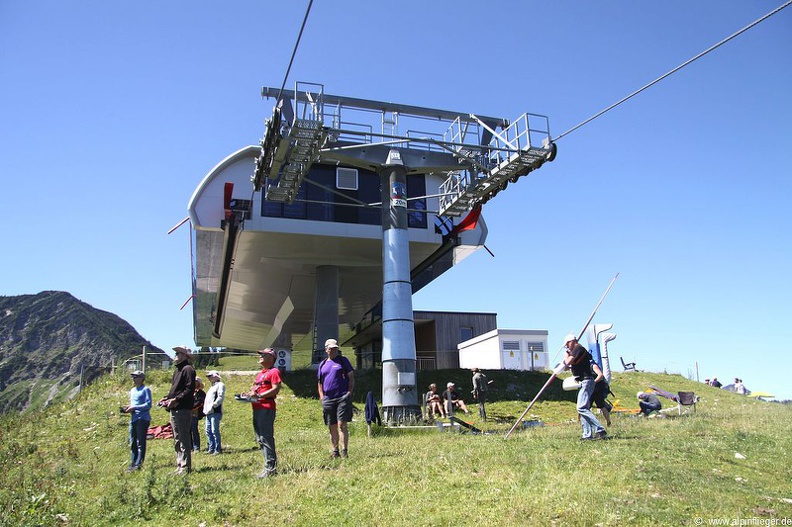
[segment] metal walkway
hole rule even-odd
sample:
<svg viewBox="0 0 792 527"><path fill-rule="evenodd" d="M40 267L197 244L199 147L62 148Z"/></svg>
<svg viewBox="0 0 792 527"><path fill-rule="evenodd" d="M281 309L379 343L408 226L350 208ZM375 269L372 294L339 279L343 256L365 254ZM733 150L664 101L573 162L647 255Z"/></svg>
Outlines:
<svg viewBox="0 0 792 527"><path fill-rule="evenodd" d="M255 191L264 190L267 201L293 203L304 177L315 163L333 163L368 169L381 165L391 149L400 149L411 172L445 174L447 178L441 188L439 215L457 217L479 204L486 203L510 183L555 159L556 149L549 132L549 120L545 116L525 113L514 121L471 114L325 94L323 85L297 82L294 90L283 90L269 120L252 179ZM261 96L275 98L280 90L264 87Z"/></svg>

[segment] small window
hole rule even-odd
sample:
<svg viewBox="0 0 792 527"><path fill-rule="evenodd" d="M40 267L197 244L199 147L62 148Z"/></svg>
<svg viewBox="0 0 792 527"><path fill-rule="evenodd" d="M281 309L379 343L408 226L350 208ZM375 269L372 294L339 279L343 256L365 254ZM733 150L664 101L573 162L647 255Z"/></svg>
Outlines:
<svg viewBox="0 0 792 527"><path fill-rule="evenodd" d="M520 342L518 341L503 341L502 344L502 350L519 351L520 349Z"/></svg>
<svg viewBox="0 0 792 527"><path fill-rule="evenodd" d="M358 170L356 169L338 167L336 170L336 185L337 189L348 190L358 190Z"/></svg>
<svg viewBox="0 0 792 527"><path fill-rule="evenodd" d="M473 333L473 328L471 327L461 327L460 330L460 342L464 342L473 338L474 334Z"/></svg>

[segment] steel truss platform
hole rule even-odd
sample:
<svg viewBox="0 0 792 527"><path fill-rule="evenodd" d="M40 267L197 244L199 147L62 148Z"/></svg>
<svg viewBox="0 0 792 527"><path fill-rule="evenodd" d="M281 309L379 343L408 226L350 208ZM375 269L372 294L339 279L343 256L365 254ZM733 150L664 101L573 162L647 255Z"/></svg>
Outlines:
<svg viewBox="0 0 792 527"><path fill-rule="evenodd" d="M527 113L512 121L500 118L326 94L322 84L297 82L294 90L262 89L262 97L277 99L263 139L252 179L255 191L263 190L267 200L292 204L304 177L315 163L330 163L379 171L391 149L399 149L409 173L441 173L447 177L440 190L440 215L456 217L477 205L485 203L509 184L555 158L556 148L550 137L549 120L546 116Z"/></svg>

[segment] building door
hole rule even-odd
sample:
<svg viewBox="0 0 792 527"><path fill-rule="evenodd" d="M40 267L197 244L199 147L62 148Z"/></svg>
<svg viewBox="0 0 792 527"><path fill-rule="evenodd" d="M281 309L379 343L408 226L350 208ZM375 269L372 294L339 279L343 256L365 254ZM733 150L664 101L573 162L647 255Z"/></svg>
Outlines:
<svg viewBox="0 0 792 527"><path fill-rule="evenodd" d="M522 353L520 350L520 345L519 341L502 341L501 346L501 360L502 368L505 369L519 370L524 369L522 362Z"/></svg>

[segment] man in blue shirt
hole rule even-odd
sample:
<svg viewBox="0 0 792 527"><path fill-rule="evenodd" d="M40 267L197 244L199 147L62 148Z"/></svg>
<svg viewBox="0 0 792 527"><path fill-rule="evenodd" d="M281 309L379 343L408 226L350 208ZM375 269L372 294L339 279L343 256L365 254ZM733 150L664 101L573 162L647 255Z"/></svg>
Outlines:
<svg viewBox="0 0 792 527"><path fill-rule="evenodd" d="M331 458L348 457L348 428L347 424L352 418L352 395L354 388L354 369L347 358L339 354L339 347L336 339L327 339L325 345L326 359L320 363L318 374L318 392L322 405L324 422L328 426L331 440L332 449ZM341 439L342 448L339 453L339 428Z"/></svg>
<svg viewBox="0 0 792 527"><path fill-rule="evenodd" d="M150 389L144 385L146 374L142 371L138 370L130 373L135 386L129 391L129 405L121 407L121 413L132 413L129 428L129 438L131 454L131 460L127 471L132 472L140 469L145 458L147 433L151 421L150 412L152 404L152 397Z"/></svg>

